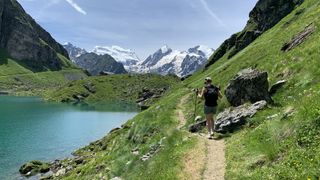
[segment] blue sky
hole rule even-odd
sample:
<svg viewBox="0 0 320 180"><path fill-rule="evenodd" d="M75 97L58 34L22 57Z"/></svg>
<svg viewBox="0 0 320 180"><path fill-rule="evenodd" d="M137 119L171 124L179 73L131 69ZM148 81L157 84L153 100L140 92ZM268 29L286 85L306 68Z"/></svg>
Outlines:
<svg viewBox="0 0 320 180"><path fill-rule="evenodd" d="M239 31L245 26L250 11L258 0L18 0L29 14L57 40L61 43L70 42L77 46L90 50L97 45L109 46L116 45L134 50L142 60L165 44L174 49L184 50L197 45L206 45L213 48L217 48L222 42L232 34Z"/></svg>

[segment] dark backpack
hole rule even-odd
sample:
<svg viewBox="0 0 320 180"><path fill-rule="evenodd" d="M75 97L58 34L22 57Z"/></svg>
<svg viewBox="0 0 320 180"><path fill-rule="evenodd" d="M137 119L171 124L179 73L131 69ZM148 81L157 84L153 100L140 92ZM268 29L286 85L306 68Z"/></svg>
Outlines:
<svg viewBox="0 0 320 180"><path fill-rule="evenodd" d="M207 104L210 105L216 105L217 103L217 102L219 95L219 88L215 86L211 85L212 86L204 87L206 88L205 99Z"/></svg>

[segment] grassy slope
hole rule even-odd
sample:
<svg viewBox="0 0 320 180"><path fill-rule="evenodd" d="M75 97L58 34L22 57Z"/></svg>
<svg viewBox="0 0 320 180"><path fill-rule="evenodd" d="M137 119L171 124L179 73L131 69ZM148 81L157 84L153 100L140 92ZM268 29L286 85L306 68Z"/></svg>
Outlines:
<svg viewBox="0 0 320 180"><path fill-rule="evenodd" d="M204 77L208 76L212 76L215 83L221 85L224 89L229 81L239 70L249 67L255 67L269 73L269 79L271 83L284 79L288 80L287 84L280 92L275 95L274 99L278 106L272 107L260 113L254 118L249 121L249 125L241 131L236 133L228 140L227 153L227 168L226 179L296 179L319 178L320 157L320 137L319 133L320 123L319 118L320 114L319 109L320 96L319 95L320 67L319 55L320 51L319 42L319 33L320 3L316 0L307 0L304 4L284 19L277 25L259 38L252 44L233 58L228 60L224 57L204 72L200 72L192 78L189 81L193 87L200 86ZM314 23L317 31L310 37L305 42L288 53L284 53L280 51L282 45L304 29L309 23ZM295 114L291 117L285 118L283 114L291 109L295 109ZM220 110L227 105L225 98L220 105ZM278 116L271 120L267 120L267 117L278 113ZM299 10L302 14L297 13Z"/></svg>
<svg viewBox="0 0 320 180"><path fill-rule="evenodd" d="M97 77L90 77L86 79L69 83L69 85L60 89L57 91L55 90L47 93L46 98L50 100L57 101L61 101L62 99L71 98L72 100L72 95L84 93L88 92L84 87L84 85L89 83L94 85L96 89L96 93L90 95L86 100L88 102L94 102L106 100L113 100L117 101L118 100L134 102L138 99L138 93L142 91L143 88L152 89L161 89L165 87L168 89L180 81L179 79L171 76L149 75L127 75L117 75Z"/></svg>
<svg viewBox="0 0 320 180"><path fill-rule="evenodd" d="M85 78L86 76L81 70L77 69L70 65L68 61L64 56L60 56L66 65L64 69L60 71L50 71L38 73L34 73L20 65L14 60L9 57L6 52L0 49L0 90L3 90L11 92L15 94L34 95L40 95L46 90L50 89L64 86L67 82L71 81L75 78L77 79L81 78Z"/></svg>

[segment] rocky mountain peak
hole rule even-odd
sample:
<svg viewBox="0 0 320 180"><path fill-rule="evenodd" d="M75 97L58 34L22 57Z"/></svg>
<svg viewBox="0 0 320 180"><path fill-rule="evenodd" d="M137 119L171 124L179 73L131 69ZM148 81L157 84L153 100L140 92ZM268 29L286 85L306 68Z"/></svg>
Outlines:
<svg viewBox="0 0 320 180"><path fill-rule="evenodd" d="M159 49L153 54L148 57L141 65L144 66L148 67L153 66L161 59L169 54L173 52L173 50L166 45L164 46Z"/></svg>
<svg viewBox="0 0 320 180"><path fill-rule="evenodd" d="M60 70L63 66L70 65L66 60L68 57L68 53L63 47L63 46L56 42L48 32L44 30L41 26L36 23L34 19L26 13L20 4L15 0L0 0L0 48L5 50L8 54L20 64L27 68L36 72L38 71L55 70Z"/></svg>
<svg viewBox="0 0 320 180"><path fill-rule="evenodd" d="M81 48L78 47L73 45L73 44L69 42L67 43L66 43L63 45L64 47L67 51L71 60L74 62L75 62L76 58L77 58L86 53L88 52L85 49Z"/></svg>

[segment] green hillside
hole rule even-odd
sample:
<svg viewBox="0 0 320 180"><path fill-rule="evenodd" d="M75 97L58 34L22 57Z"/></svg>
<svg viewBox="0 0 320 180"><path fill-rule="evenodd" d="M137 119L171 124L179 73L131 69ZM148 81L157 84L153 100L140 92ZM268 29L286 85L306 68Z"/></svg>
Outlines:
<svg viewBox="0 0 320 180"><path fill-rule="evenodd" d="M242 69L252 67L268 72L270 84L280 80L287 80L285 86L273 96L275 104L260 112L254 117L240 130L231 134L225 138L226 144L226 179L319 179L320 175L320 109L320 69L319 56L320 52L319 35L320 2L316 0L305 0L305 2L282 20L275 26L258 37L254 42L231 58L226 54L207 69L196 74L171 90L169 94L156 103L149 109L140 113L121 128L114 131L104 138L76 152L79 157L83 158L85 163L77 163L69 159L62 161L64 167L72 166L72 170L57 179L109 179L115 177L126 179L191 179L198 174L201 178L204 170L201 164L192 164L193 160L197 160L204 148L199 136L188 134L186 128L192 121L194 99L191 89L202 86L204 77L211 76L215 84L220 85L222 89L226 87L230 79ZM308 27L314 28L314 33L298 46L287 52L280 51L284 44L291 41L294 37ZM53 94L57 97L70 96L73 92L82 90L83 81L79 81L67 88L63 88ZM183 110L187 121L186 125L179 129L180 123L176 110ZM101 81L113 81L112 78L105 77L88 79L95 84ZM224 97L218 108L220 112L229 105ZM111 87L108 83L103 83L97 87L108 89ZM151 157L145 161L140 158L149 153ZM202 114L202 105L197 110L198 114ZM188 172L188 167L194 169L198 171ZM98 98L108 98L108 95L102 95ZM115 95L119 96L118 92L120 88L116 90Z"/></svg>
<svg viewBox="0 0 320 180"><path fill-rule="evenodd" d="M159 92L159 96L172 88L172 87L180 82L180 79L174 76L163 76L152 74L143 75L135 74L123 74L121 75L95 76L89 77L85 79L77 81L72 82L61 88L57 90L48 91L45 95L45 99L53 101L63 102L73 100L73 95L87 94L87 92L89 96L85 98L85 102L92 103L104 101L119 101L133 102L135 103L139 96L139 94L143 89L147 89L153 92ZM94 87L94 92L90 92L85 86L89 84ZM150 99L148 103L150 104L154 101Z"/></svg>
<svg viewBox="0 0 320 180"><path fill-rule="evenodd" d="M9 56L4 50L0 50L0 91L7 91L12 94L29 95L42 95L44 91L54 88L63 87L67 83L71 81L82 79L87 77L82 70L74 68L74 66L70 65L70 61L61 55L61 61L65 61L66 65L61 71L47 71L43 72L35 73L16 62L18 61L9 57Z"/></svg>

